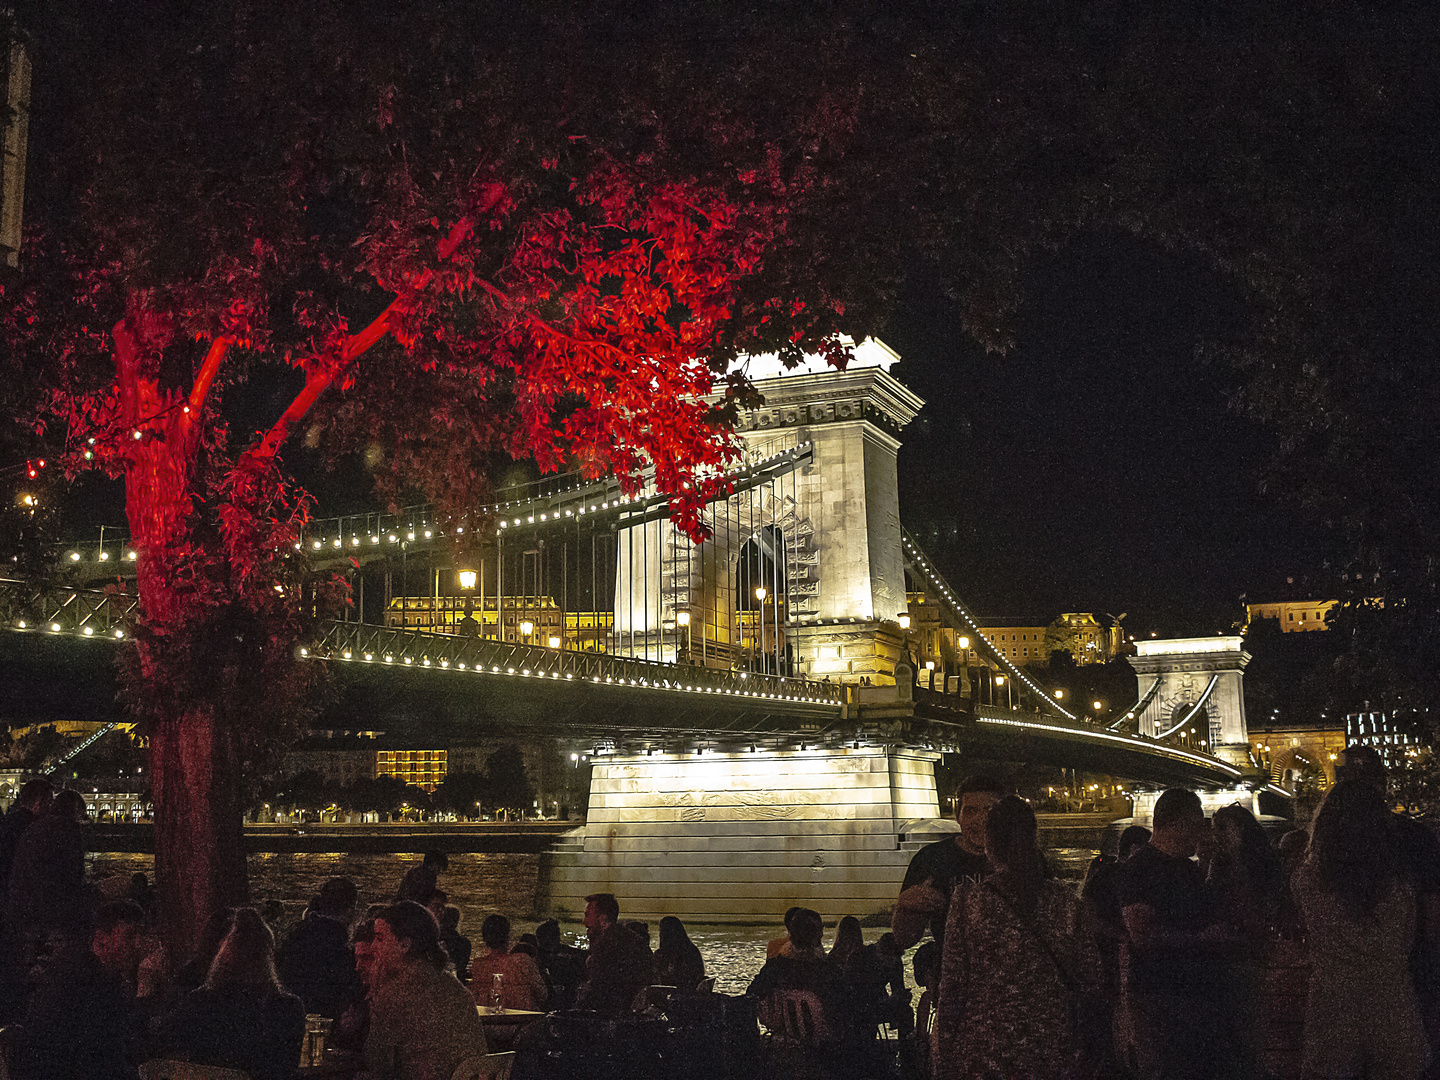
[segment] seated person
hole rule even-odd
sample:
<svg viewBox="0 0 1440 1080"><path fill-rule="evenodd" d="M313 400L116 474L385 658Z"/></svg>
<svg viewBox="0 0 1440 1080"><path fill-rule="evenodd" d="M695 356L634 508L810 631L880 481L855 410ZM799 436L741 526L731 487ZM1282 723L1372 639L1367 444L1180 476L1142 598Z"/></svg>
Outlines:
<svg viewBox="0 0 1440 1080"><path fill-rule="evenodd" d="M204 1065L241 1070L254 1080L290 1080L295 1071L305 1033L305 1008L299 998L282 990L274 965L274 936L257 910L242 907L234 912L232 928L221 944L204 985L186 995L162 1023L159 1039L163 1057L181 1059Z"/></svg>
<svg viewBox="0 0 1440 1080"><path fill-rule="evenodd" d="M824 1014L825 1025L836 1041L849 1041L854 1035L851 1012L850 988L843 972L825 956L822 948L823 928L821 917L816 911L802 908L792 917L789 932L794 955L777 955L768 960L747 989L747 995L761 1000L762 1022L766 1013L765 1002L781 991L807 991L818 999ZM766 1021L767 1028L775 1026Z"/></svg>
<svg viewBox="0 0 1440 1080"><path fill-rule="evenodd" d="M355 969L354 955L349 943L350 924L354 918L358 893L355 884L347 878L335 877L325 882L300 921L290 933L279 950L277 966L283 985L303 1001L307 1013L319 1014L332 1019L339 1017L360 992Z"/></svg>
<svg viewBox="0 0 1440 1080"><path fill-rule="evenodd" d="M78 920L68 920L62 927L64 942L45 972L31 1000L15 1049L11 1072L18 1080L122 1080L133 1077L145 1029L133 988L143 949L144 912L131 901L105 903L95 915L93 933L86 937Z"/></svg>
<svg viewBox="0 0 1440 1080"><path fill-rule="evenodd" d="M472 952L472 944L470 939L459 932L461 913L458 907L450 904L443 907L439 920L441 943L454 966L457 977L463 982L469 981Z"/></svg>
<svg viewBox="0 0 1440 1080"><path fill-rule="evenodd" d="M375 919L367 917L357 924L353 932L351 943L354 955L357 979L360 989L356 998L331 1027L329 1044L341 1049L355 1051L362 1049L368 1032L370 1013L370 998L374 982L374 964L373 947Z"/></svg>
<svg viewBox="0 0 1440 1080"><path fill-rule="evenodd" d="M486 950L471 963L471 986L477 1003L482 1006L492 1006L496 975L500 976L500 1004L503 1008L543 1011L548 999L548 991L541 971L533 958L523 953L513 952L509 948L510 922L504 915L492 914L481 923L481 937Z"/></svg>
<svg viewBox="0 0 1440 1080"><path fill-rule="evenodd" d="M647 942L619 922L619 904L613 894L601 893L588 896L584 922L591 942L586 967L587 981L577 1000L578 1007L616 1014L628 1012L638 992L653 982L653 958Z"/></svg>
<svg viewBox="0 0 1440 1080"><path fill-rule="evenodd" d="M695 991L705 976L705 964L699 949L693 944L681 920L673 916L664 916L659 925L659 946L654 955L655 978L657 983L676 987L685 991Z"/></svg>
<svg viewBox="0 0 1440 1080"><path fill-rule="evenodd" d="M551 1008L566 1009L573 1007L579 988L585 982L587 951L564 944L559 924L556 920L550 919L538 925L535 933L537 952L536 958L549 987Z"/></svg>
<svg viewBox="0 0 1440 1080"><path fill-rule="evenodd" d="M472 997L467 989L443 969L449 961L440 944L437 924L425 908L411 901L400 901L382 910L375 920L372 946L374 988L371 997L370 1025L364 1046L368 1072L375 1080L448 1080L464 1060L486 1054L485 1034Z"/></svg>
<svg viewBox="0 0 1440 1080"><path fill-rule="evenodd" d="M783 920L786 932L781 936L771 940L767 943L766 960L782 954L794 956L794 951L789 932L795 914L804 909L797 906L793 906L786 911Z"/></svg>

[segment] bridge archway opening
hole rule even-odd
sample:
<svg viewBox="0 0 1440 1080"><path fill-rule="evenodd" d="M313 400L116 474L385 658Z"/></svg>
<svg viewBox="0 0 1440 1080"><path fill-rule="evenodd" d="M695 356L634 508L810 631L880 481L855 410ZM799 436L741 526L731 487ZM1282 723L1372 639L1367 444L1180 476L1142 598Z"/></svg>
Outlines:
<svg viewBox="0 0 1440 1080"><path fill-rule="evenodd" d="M787 536L778 525L760 525L741 546L734 561L733 578L735 610L746 669L781 675L793 674L793 654L786 630L789 613L788 582L789 577Z"/></svg>
<svg viewBox="0 0 1440 1080"><path fill-rule="evenodd" d="M1208 746L1212 739L1210 714L1203 705L1196 711L1194 701L1182 701L1174 705L1165 724L1165 729L1175 729L1167 741L1179 745L1192 749L1202 749L1202 742Z"/></svg>

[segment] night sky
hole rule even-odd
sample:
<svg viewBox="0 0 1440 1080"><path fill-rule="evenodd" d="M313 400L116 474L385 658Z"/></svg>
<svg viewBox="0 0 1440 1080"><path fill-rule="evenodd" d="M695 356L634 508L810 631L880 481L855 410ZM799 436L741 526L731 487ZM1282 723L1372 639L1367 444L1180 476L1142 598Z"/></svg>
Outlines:
<svg viewBox="0 0 1440 1080"><path fill-rule="evenodd" d="M1226 336L1244 323L1245 313L1228 283L1194 259L1144 246L1124 237L1091 235L1033 264L1015 346L1007 355L986 354L967 338L955 312L921 266L912 274L910 291L885 340L904 357L895 372L928 403L905 433L900 459L902 518L978 615L1050 619L1064 611L1126 612L1131 634L1200 634L1228 630L1241 611L1239 597L1261 598L1293 575L1304 575L1324 559L1324 538L1302 524L1294 509L1262 494L1263 475L1274 449L1267 431L1229 410L1227 372L1197 358L1197 344Z"/></svg>

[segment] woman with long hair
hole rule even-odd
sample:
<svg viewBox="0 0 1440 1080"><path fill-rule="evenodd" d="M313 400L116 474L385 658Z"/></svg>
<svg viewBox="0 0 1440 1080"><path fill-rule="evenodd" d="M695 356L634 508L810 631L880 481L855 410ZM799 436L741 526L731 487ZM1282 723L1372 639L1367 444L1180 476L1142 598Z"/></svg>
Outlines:
<svg viewBox="0 0 1440 1080"><path fill-rule="evenodd" d="M682 921L675 916L666 916L660 920L658 946L654 956L655 983L662 985L672 985L684 991L695 991L705 976L705 964L699 949L691 940Z"/></svg>
<svg viewBox="0 0 1440 1080"><path fill-rule="evenodd" d="M1304 1065L1307 1076L1320 1078L1364 1076L1373 1080L1412 1080L1421 1075L1430 1055L1408 965L1416 924L1415 890L1403 875L1392 818L1379 790L1364 781L1342 780L1329 791L1315 815L1307 856L1297 872L1293 886L1307 930L1307 945L1312 966L1306 1014Z"/></svg>
<svg viewBox="0 0 1440 1080"><path fill-rule="evenodd" d="M1243 1076L1262 1075L1264 1012L1261 989L1276 930L1284 915L1285 884L1278 857L1257 819L1247 808L1237 803L1218 809L1212 817L1213 853L1206 882L1214 920L1225 931L1225 940L1215 942L1215 961L1221 968L1220 977L1228 991L1216 1005L1222 1012L1218 1022L1233 1049L1237 1068Z"/></svg>
<svg viewBox="0 0 1440 1080"><path fill-rule="evenodd" d="M485 1039L475 1003L468 989L444 969L449 960L440 942L438 925L430 912L416 902L403 900L382 909L375 918L371 949L373 961L370 1026L364 1047L368 1068L375 1080L447 1080L465 1059L485 1054Z"/></svg>
<svg viewBox="0 0 1440 1080"><path fill-rule="evenodd" d="M1074 1018L1078 1000L1097 989L1099 961L1080 901L1069 887L1050 878L1038 845L1036 816L1024 800L1008 795L992 807L986 825L986 854L993 871L979 885L970 887L963 903L951 906L943 947L935 1068L939 1080L998 1080L1022 1076L1030 1080L1062 1080L1075 1074L1081 1039Z"/></svg>
<svg viewBox="0 0 1440 1080"><path fill-rule="evenodd" d="M864 948L862 929L858 919L853 916L845 916L839 921L828 957L830 961L842 968L848 968L856 957Z"/></svg>
<svg viewBox="0 0 1440 1080"><path fill-rule="evenodd" d="M180 1056L197 1064L242 1070L255 1080L290 1080L296 1068L305 1031L305 1010L299 998L282 990L274 963L274 936L257 910L248 907L234 910L229 931L220 943L204 984L184 997L162 1023L160 1040L168 1056Z"/></svg>

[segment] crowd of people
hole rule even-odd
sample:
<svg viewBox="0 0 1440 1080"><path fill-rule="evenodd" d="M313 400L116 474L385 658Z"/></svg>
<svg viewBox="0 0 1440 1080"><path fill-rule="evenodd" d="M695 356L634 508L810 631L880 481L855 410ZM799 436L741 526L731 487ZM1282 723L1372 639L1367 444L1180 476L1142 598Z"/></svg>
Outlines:
<svg viewBox="0 0 1440 1080"><path fill-rule="evenodd" d="M1310 969L1303 1044L1305 1076L1413 1080L1425 1076L1440 1023L1440 844L1427 828L1388 809L1383 768L1374 752L1352 747L1306 833L1291 830L1276 845L1248 808L1231 804L1207 819L1197 794L1168 790L1154 804L1152 828L1127 827L1116 852L1096 858L1080 891L1050 874L1030 805L987 778L969 778L956 794L958 832L915 853L897 899L890 930L868 945L855 917L840 918L827 949L821 913L793 906L742 1000L779 1044L797 1044L825 1071L844 1078L901 1074L921 1080L1035 1080L1114 1077L1246 1080L1265 1076L1266 969L1275 948L1304 944ZM475 950L440 884L447 858L434 852L406 873L391 898L359 912L359 890L345 877L326 881L301 918L277 943L274 912L247 907L214 913L184 964L169 964L155 933L155 898L143 874L132 880L128 897L96 903L84 880L83 801L38 779L27 784L0 826L0 871L9 886L0 918L7 1068L19 1080L129 1080L146 1059L175 1059L240 1070L254 1080L293 1079L310 1018L323 1017L331 1045L348 1050L375 1080L449 1080L459 1065L496 1048L482 1021L487 1008L626 1019L681 996L710 1001L705 959L678 918L662 918L653 949L649 924L624 918L613 894L586 897L587 949L568 945L554 919L518 936L502 913L484 918ZM912 945L917 1002L905 983L902 956Z"/></svg>
<svg viewBox="0 0 1440 1080"><path fill-rule="evenodd" d="M957 792L958 833L917 852L898 899L893 924L898 945L914 944L929 928L935 951L915 958L917 982L934 987L934 998L920 1002L920 1023L936 1080L1134 1076L1144 1080L1246 1080L1266 1076L1267 972L1276 949L1304 947L1309 969L1300 1064L1305 1076L1416 1080L1426 1074L1440 1027L1440 845L1428 827L1388 809L1383 765L1373 749L1348 749L1307 833L1291 830L1274 846L1253 813L1236 803L1206 818L1199 796L1182 788L1163 792L1153 807L1153 830L1132 826L1121 835L1119 852L1092 865L1080 895L1050 876L1037 844L1037 823L1029 805L989 779L971 777Z"/></svg>

